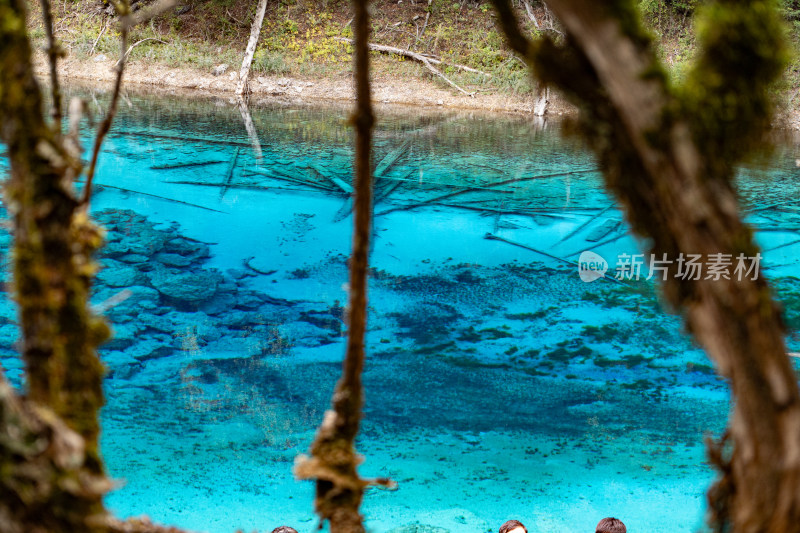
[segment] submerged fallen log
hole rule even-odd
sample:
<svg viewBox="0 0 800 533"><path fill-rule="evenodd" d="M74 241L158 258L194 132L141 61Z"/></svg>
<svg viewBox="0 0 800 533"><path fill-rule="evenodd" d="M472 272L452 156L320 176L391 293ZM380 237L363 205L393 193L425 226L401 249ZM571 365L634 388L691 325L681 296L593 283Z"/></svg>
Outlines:
<svg viewBox="0 0 800 533"><path fill-rule="evenodd" d="M541 212L531 213L526 210L514 209L503 209L481 206L475 206L460 204L442 203L438 202L431 205L453 208L459 208L473 211L477 211L499 215L515 215L532 217L533 216L546 217L564 219L569 219L573 218L572 215L547 212Z"/></svg>
<svg viewBox="0 0 800 533"><path fill-rule="evenodd" d="M759 227L757 226L754 228L755 232L784 232L793 233L800 232L800 227Z"/></svg>
<svg viewBox="0 0 800 533"><path fill-rule="evenodd" d="M168 140L178 142L188 142L214 144L230 146L248 147L252 144L242 142L213 139L198 138L166 135L147 132L116 131L111 134L114 135L121 136L142 137L152 139Z"/></svg>
<svg viewBox="0 0 800 533"><path fill-rule="evenodd" d="M105 188L108 188L122 191L128 193L136 194L155 198L169 202L181 204L223 214L228 214L227 212L188 202L151 193L143 192L112 185L102 184L96 184L96 189L98 192Z"/></svg>
<svg viewBox="0 0 800 533"><path fill-rule="evenodd" d="M580 266L578 262L569 260L529 246L524 244L513 241L487 232L483 237L488 240L495 240L507 243L511 245L523 248L574 267ZM628 284L614 277L608 277L603 275L602 278L622 285L626 285Z"/></svg>
<svg viewBox="0 0 800 533"><path fill-rule="evenodd" d="M559 244L569 239L584 229L597 219L604 214L609 210L615 206L615 204L611 204L594 215L588 220L582 224L577 228L562 238L557 244Z"/></svg>
<svg viewBox="0 0 800 533"><path fill-rule="evenodd" d="M582 169L571 171L516 178L495 182L483 187L476 187L468 186L454 192L439 196L414 204L392 208L377 214L380 215L385 215L395 211L406 210L410 210L431 205L440 201L446 199L478 190L491 190L497 193L512 193L515 191L509 191L497 190L497 187L508 184L563 176L590 172L594 172L597 169Z"/></svg>
<svg viewBox="0 0 800 533"><path fill-rule="evenodd" d="M795 199L793 200L787 200L763 206L760 206L745 210L745 214L749 214L763 211L786 206L790 205L794 205L800 203L800 199Z"/></svg>
<svg viewBox="0 0 800 533"><path fill-rule="evenodd" d="M619 234L604 241L594 243L590 246L595 249L596 249L607 244L610 244L630 234L626 231ZM569 254L565 255L565 257L572 257L578 255L587 250L587 247Z"/></svg>
<svg viewBox="0 0 800 533"><path fill-rule="evenodd" d="M275 170L274 169L270 172L259 171L250 169L247 175L257 175L280 181L286 181L297 184L330 192L337 192L339 190L322 183L305 180L300 179Z"/></svg>
<svg viewBox="0 0 800 533"><path fill-rule="evenodd" d="M376 180L382 177L397 161L397 160L407 152L411 144L411 140L407 139L397 148L385 156L377 165L374 173L374 177Z"/></svg>
<svg viewBox="0 0 800 533"><path fill-rule="evenodd" d="M376 192L374 202L376 204L381 201L387 198L399 188L403 185L403 182L398 180L393 182L386 187L381 190Z"/></svg>
<svg viewBox="0 0 800 533"><path fill-rule="evenodd" d="M772 252L772 251L791 246L796 244L800 244L800 239L798 240L792 241L767 249L763 250L764 253Z"/></svg>
<svg viewBox="0 0 800 533"><path fill-rule="evenodd" d="M227 172L224 184L221 189L220 198L224 197L227 190L231 185L233 180L233 175L238 159L242 147L236 148L236 150Z"/></svg>
<svg viewBox="0 0 800 533"><path fill-rule="evenodd" d="M167 180L162 183L172 184L187 185L202 187L217 188L223 187L225 184L221 182L199 182L193 181L171 180ZM242 184L235 184L228 186L229 189L240 190L269 191L275 190L274 188L265 186ZM292 188L289 190L300 190L298 189ZM282 188L282 190L287 190L286 188Z"/></svg>
<svg viewBox="0 0 800 533"><path fill-rule="evenodd" d="M354 190L352 186L341 179L336 177L331 176L327 176L327 179L339 187L343 191L348 194L352 194Z"/></svg>
<svg viewBox="0 0 800 533"><path fill-rule="evenodd" d="M205 166L224 163L224 161L220 160L214 160L212 161L208 161L194 162L184 163L165 165L151 166L150 169L153 170L168 170L186 168L190 167Z"/></svg>

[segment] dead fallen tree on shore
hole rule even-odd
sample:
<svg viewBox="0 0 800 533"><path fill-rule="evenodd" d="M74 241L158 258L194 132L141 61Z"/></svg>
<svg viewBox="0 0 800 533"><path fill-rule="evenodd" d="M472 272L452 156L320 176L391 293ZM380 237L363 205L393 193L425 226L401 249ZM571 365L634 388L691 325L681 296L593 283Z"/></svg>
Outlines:
<svg viewBox="0 0 800 533"><path fill-rule="evenodd" d="M408 50L389 46L369 43L369 50L396 55L409 58L422 63L426 68L462 93L470 97L474 97L474 92L470 93L452 81L432 65L449 65L464 71L480 74L486 77L491 77L491 75L485 72L464 65L446 62ZM340 37L336 40L352 44L352 39Z"/></svg>

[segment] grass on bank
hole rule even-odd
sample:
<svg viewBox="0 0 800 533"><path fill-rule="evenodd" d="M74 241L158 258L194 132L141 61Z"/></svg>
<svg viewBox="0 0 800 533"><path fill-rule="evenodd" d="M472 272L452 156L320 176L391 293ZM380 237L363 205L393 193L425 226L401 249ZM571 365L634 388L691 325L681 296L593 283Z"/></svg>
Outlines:
<svg viewBox="0 0 800 533"><path fill-rule="evenodd" d="M447 62L462 64L487 72L491 77L461 72L453 67L443 66L444 74L468 91L526 96L532 92L531 80L521 60L510 53L494 23L493 12L487 0L398 0L376 0L372 10L372 42L433 55ZM336 39L351 36L351 9L347 0L278 0L269 3L252 69L255 74L279 75L309 79L350 75L350 46ZM188 67L208 71L222 62L238 70L248 37L256 3L231 0L185 0L177 11L158 18L132 32L131 43L146 39L153 39L137 46L129 57L133 61L152 62L174 67ZM682 80L697 50L691 20L701 0L639 0L639 7L658 44L658 51L677 84ZM54 5L57 35L73 58L84 59L101 54L111 57L119 54L118 35L98 0L68 0ZM794 53L779 90L786 104L797 104L800 84L800 1L780 0L788 23L788 36ZM375 76L412 81L423 77L449 89L445 82L411 60L373 53ZM37 14L38 2L30 2L32 11L31 34L40 46L44 46L44 32ZM530 0L533 14L543 28L552 21L544 4L539 0ZM540 34L520 3L519 14L527 32L534 35Z"/></svg>

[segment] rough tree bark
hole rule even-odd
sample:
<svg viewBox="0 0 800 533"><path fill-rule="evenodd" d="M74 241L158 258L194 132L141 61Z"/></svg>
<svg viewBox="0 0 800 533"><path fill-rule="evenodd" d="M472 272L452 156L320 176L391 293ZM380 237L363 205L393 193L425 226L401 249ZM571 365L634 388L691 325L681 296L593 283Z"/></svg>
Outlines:
<svg viewBox="0 0 800 533"><path fill-rule="evenodd" d="M680 253L756 257L758 251L750 230L742 221L732 183L734 164L760 143L770 122L769 84L781 74L783 63L782 29L775 8L769 1L720 0L705 6L705 24L700 26L700 56L684 87L673 89L652 50L650 38L642 28L633 1L551 0L547 3L567 29L566 45L558 46L548 39L533 43L521 33L508 0L493 0L510 45L527 59L541 79L560 88L582 111L579 128L599 157L608 187L617 195L635 232L648 238L652 252L676 260ZM668 301L684 313L686 324L731 384L734 401L728 430L733 444L730 454L712 446L711 455L722 475L709 492L710 520L717 531L790 533L800 531L800 393L785 350L783 321L765 279L682 280L676 277L678 265L673 262L663 286Z"/></svg>
<svg viewBox="0 0 800 533"><path fill-rule="evenodd" d="M22 332L22 353L26 363L30 400L50 408L85 439L90 468L96 473L102 472L97 454L98 412L103 403L101 384L103 369L94 349L109 335L108 326L100 319L92 316L87 309L89 285L95 269L90 255L101 244L101 233L85 216L76 216L79 204L71 187L82 168L80 161L72 156L56 138L55 128L48 127L44 121L41 94L33 75L31 52L25 32L24 3L20 0L0 0L0 77L0 115L3 119L0 135L7 144L11 166L11 178L6 188L7 204L14 218L14 282Z"/></svg>
<svg viewBox="0 0 800 533"><path fill-rule="evenodd" d="M347 348L342 375L333 394L332 409L326 412L311 448L311 458L299 457L295 469L297 477L316 480L315 506L320 519L329 521L331 533L364 533L364 528L359 509L365 487L371 483L360 478L356 470L361 458L355 453L354 442L359 429L363 399L361 376L364 362L364 337L366 328L367 276L372 199L371 138L374 121L370 95L368 38L369 34L368 0L354 0L354 70L356 101L356 109L351 119L356 131L355 150L354 232L349 284L349 326ZM373 482L389 486L389 480L380 479Z"/></svg>
<svg viewBox="0 0 800 533"><path fill-rule="evenodd" d="M82 165L60 142L60 120L50 127L45 124L41 94L33 75L30 46L25 32L25 9L23 0L0 0L0 115L0 137L7 144L12 175L6 190L7 204L14 219L14 282L22 332L22 354L25 360L29 391L26 400L17 400L5 382L0 382L0 412L2 432L0 447L0 530L27 532L102 531L97 519L104 514L101 497L107 487L98 451L98 411L104 402L101 386L103 369L94 349L109 333L106 323L88 313L88 287L95 268L90 255L102 241L100 233L85 216L75 216L79 205L71 186Z"/></svg>
<svg viewBox="0 0 800 533"><path fill-rule="evenodd" d="M6 204L14 219L14 281L28 385L28 395L17 397L0 372L0 531L7 533L178 533L174 530L135 520L124 522L109 517L102 504L102 496L110 487L98 452L99 410L104 401L101 388L103 368L95 349L110 334L107 324L88 310L88 289L96 268L91 256L103 239L100 230L90 222L83 205L72 188L83 167L75 152L73 135L61 136L60 112L51 127L44 121L42 95L33 75L30 46L26 35L25 0L0 0L0 139L7 144L12 173L6 189Z"/></svg>
<svg viewBox="0 0 800 533"><path fill-rule="evenodd" d="M259 0L256 11L255 17L251 27L251 33L246 50L240 71L239 78L236 89L236 94L240 97L244 96L247 88L249 73L256 49L264 18L267 5L267 0Z"/></svg>

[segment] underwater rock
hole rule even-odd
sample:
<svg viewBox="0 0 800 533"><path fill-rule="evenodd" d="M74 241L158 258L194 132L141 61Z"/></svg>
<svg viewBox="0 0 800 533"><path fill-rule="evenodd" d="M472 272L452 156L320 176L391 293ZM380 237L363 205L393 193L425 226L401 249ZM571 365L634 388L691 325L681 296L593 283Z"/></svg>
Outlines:
<svg viewBox="0 0 800 533"><path fill-rule="evenodd" d="M258 274L252 271L247 271L243 269L237 268L231 268L226 270L226 273L233 279L238 281L250 277L254 277L258 275Z"/></svg>
<svg viewBox="0 0 800 533"><path fill-rule="evenodd" d="M143 362L162 357L171 355L175 351L173 347L153 339L141 340L120 353L124 356L133 359L139 362Z"/></svg>
<svg viewBox="0 0 800 533"><path fill-rule="evenodd" d="M163 233L155 229L148 223L142 223L135 228L135 232L131 236L129 246L130 251L135 254L152 256L163 248L168 237Z"/></svg>
<svg viewBox="0 0 800 533"><path fill-rule="evenodd" d="M161 315L146 313L141 313L137 319L141 325L159 332L170 334L175 331L176 325L171 316L169 316L175 313L169 313Z"/></svg>
<svg viewBox="0 0 800 533"><path fill-rule="evenodd" d="M234 293L238 292L239 288L237 284L234 280L227 278L223 278L223 280L218 286L218 292Z"/></svg>
<svg viewBox="0 0 800 533"><path fill-rule="evenodd" d="M210 250L208 245L192 241L182 237L172 239L164 243L164 251L167 253L176 254L190 258L193 261L210 257Z"/></svg>
<svg viewBox="0 0 800 533"><path fill-rule="evenodd" d="M155 309L159 300L159 294L157 290L146 286L136 285L128 288L129 294L128 298L119 305L122 306L129 307L138 312L143 308L146 309Z"/></svg>
<svg viewBox="0 0 800 533"><path fill-rule="evenodd" d="M339 329L330 329L322 328L326 333L321 332L319 326L303 323L295 323L291 325L291 333L292 345L313 348L333 343L344 339L343 335L345 330L344 325Z"/></svg>
<svg viewBox="0 0 800 533"><path fill-rule="evenodd" d="M0 301L0 323L4 323L9 322L16 323L17 317L17 310L16 305L11 298L2 298Z"/></svg>
<svg viewBox="0 0 800 533"><path fill-rule="evenodd" d="M225 337L207 344L201 354L194 358L207 359L232 359L243 358L261 355L270 348L265 338L254 337Z"/></svg>
<svg viewBox="0 0 800 533"><path fill-rule="evenodd" d="M130 243L121 239L114 241L108 240L98 253L102 257L118 257L130 255L131 252Z"/></svg>
<svg viewBox="0 0 800 533"><path fill-rule="evenodd" d="M220 338L226 332L220 327L216 318L213 318L203 312L195 312L191 316L192 331L201 339L206 342L214 341Z"/></svg>
<svg viewBox="0 0 800 533"><path fill-rule="evenodd" d="M345 328L343 321L339 317L335 316L328 312L305 312L301 312L298 320L302 321L324 330L328 330L338 336Z"/></svg>
<svg viewBox="0 0 800 533"><path fill-rule="evenodd" d="M111 350L124 350L132 345L136 342L136 335L139 331L139 328L134 324L129 322L124 324L115 324L112 328L113 331L112 338L103 345L103 348Z"/></svg>
<svg viewBox="0 0 800 533"><path fill-rule="evenodd" d="M136 283L138 272L135 268L118 261L111 259L104 259L102 262L103 267L97 275L97 282L112 287L128 287Z"/></svg>
<svg viewBox="0 0 800 533"><path fill-rule="evenodd" d="M189 266L193 263L193 259L176 253L162 253L155 254L154 259L168 266L181 268Z"/></svg>
<svg viewBox="0 0 800 533"><path fill-rule="evenodd" d="M253 324L252 313L231 309L221 317L219 321L221 324L235 329L242 329Z"/></svg>
<svg viewBox="0 0 800 533"><path fill-rule="evenodd" d="M463 317L454 306L436 302L422 302L401 312L394 312L386 313L386 317L394 319L402 331L398 332L399 337L413 339L417 345L439 342L448 336L450 331L454 329L457 321Z"/></svg>
<svg viewBox="0 0 800 533"><path fill-rule="evenodd" d="M234 309L237 301L235 296L224 290L223 286L220 286L217 294L210 300L201 306L201 310L209 315L220 315Z"/></svg>
<svg viewBox="0 0 800 533"><path fill-rule="evenodd" d="M235 307L238 309L247 310L256 310L264 303L257 293L250 291L241 291L236 298L236 303Z"/></svg>
<svg viewBox="0 0 800 533"><path fill-rule="evenodd" d="M161 294L180 306L187 306L194 309L201 303L208 300L216 293L218 284L222 281L222 276L215 270L203 270L195 272L183 272L162 268L157 268L148 274L152 286Z"/></svg>
<svg viewBox="0 0 800 533"><path fill-rule="evenodd" d="M619 409L619 406L609 402L599 400L587 403L579 403L567 406L566 408L567 412L573 415L584 417L597 417L601 416L611 418L613 418L613 414Z"/></svg>
<svg viewBox="0 0 800 533"><path fill-rule="evenodd" d="M118 257L118 260L126 263L133 264L147 263L150 259L148 256L140 254L131 253Z"/></svg>
<svg viewBox="0 0 800 533"><path fill-rule="evenodd" d="M114 379L129 380L135 378L137 374L141 371L143 367L142 363L136 362L123 364L109 370L109 377Z"/></svg>
<svg viewBox="0 0 800 533"><path fill-rule="evenodd" d="M101 348L99 352L100 357L107 367L112 370L124 365L137 363L136 359L129 353L125 351Z"/></svg>

